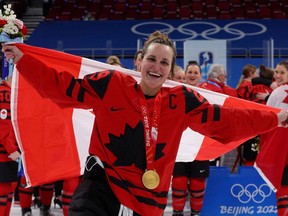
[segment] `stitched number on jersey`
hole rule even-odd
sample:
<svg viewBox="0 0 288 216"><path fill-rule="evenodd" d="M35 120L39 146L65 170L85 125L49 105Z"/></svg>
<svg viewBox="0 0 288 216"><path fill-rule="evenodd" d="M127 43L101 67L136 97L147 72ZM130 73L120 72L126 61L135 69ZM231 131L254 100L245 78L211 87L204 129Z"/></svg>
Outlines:
<svg viewBox="0 0 288 216"><path fill-rule="evenodd" d="M106 72L96 73L91 78L91 80L96 81L109 76L111 73L111 71L104 71Z"/></svg>
<svg viewBox="0 0 288 216"><path fill-rule="evenodd" d="M206 99L201 95L197 92L192 90L196 98L202 103L206 101Z"/></svg>
<svg viewBox="0 0 288 216"><path fill-rule="evenodd" d="M0 102L10 102L10 93L6 91L7 92L5 92L2 94L0 94Z"/></svg>

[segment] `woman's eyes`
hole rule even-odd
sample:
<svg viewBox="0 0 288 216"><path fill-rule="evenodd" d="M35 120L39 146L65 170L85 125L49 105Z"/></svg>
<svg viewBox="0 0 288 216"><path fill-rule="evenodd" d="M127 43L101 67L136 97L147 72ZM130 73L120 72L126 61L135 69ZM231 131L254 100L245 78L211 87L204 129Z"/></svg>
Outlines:
<svg viewBox="0 0 288 216"><path fill-rule="evenodd" d="M147 60L153 62L157 61L156 60L156 58L151 57L147 57ZM160 63L163 65L168 65L170 64L166 61L161 61Z"/></svg>
<svg viewBox="0 0 288 216"><path fill-rule="evenodd" d="M149 57L147 57L147 60L151 61L155 61L155 58Z"/></svg>
<svg viewBox="0 0 288 216"><path fill-rule="evenodd" d="M169 65L169 63L165 61L161 61L161 64L168 65Z"/></svg>

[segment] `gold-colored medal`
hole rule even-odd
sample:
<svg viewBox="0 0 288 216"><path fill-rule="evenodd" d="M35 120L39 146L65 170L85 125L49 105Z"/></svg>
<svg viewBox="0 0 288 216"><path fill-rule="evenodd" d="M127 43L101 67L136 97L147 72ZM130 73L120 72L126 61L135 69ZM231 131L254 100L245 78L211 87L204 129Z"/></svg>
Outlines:
<svg viewBox="0 0 288 216"><path fill-rule="evenodd" d="M155 170L146 170L142 177L142 181L144 186L148 189L153 189L157 188L160 182L160 178L158 174Z"/></svg>

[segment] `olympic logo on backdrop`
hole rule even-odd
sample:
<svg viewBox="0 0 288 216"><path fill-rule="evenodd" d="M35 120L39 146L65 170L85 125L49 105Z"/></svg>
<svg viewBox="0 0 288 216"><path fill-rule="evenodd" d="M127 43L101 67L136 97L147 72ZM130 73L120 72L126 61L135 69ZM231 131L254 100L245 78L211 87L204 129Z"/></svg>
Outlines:
<svg viewBox="0 0 288 216"><path fill-rule="evenodd" d="M151 33L151 29L156 29L167 34L175 41L182 41L196 39L195 38L212 40L213 39L224 39L229 41L238 40L242 39L247 36L253 36L262 34L267 31L267 27L261 23L250 21L237 21L231 22L223 26L211 22L201 21L196 21L186 22L176 27L169 23L152 21L153 22L143 22L132 26L131 31L136 34L148 37ZM173 38L172 34L176 33L181 38Z"/></svg>
<svg viewBox="0 0 288 216"><path fill-rule="evenodd" d="M263 202L265 199L271 195L272 191L268 185L267 184L263 184L258 187L257 185L253 184L249 184L245 186L244 186L240 184L234 184L231 188L231 192L232 196L233 196L239 200L239 202L243 203L247 203L251 201L251 200L258 204Z"/></svg>

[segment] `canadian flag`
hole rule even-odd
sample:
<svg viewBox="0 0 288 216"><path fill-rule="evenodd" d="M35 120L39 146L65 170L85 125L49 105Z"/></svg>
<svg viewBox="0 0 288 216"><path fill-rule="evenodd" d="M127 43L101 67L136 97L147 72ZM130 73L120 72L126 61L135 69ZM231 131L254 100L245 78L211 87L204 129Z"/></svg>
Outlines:
<svg viewBox="0 0 288 216"><path fill-rule="evenodd" d="M14 71L13 75L12 90L12 120L16 135L22 154L24 170L28 185L35 186L45 183L80 175L84 172L85 162L88 152L93 123L95 117L91 110L73 109L64 109L55 104L48 98L43 98L18 72ZM114 69L130 75L139 81L141 74L138 72L105 64L97 61L53 50L21 44L16 44L22 51L38 59L48 66L54 68L58 71L68 71L76 77L81 78L87 74L110 69ZM227 152L235 148L251 137L236 141L225 145L191 130L187 129L183 134L177 159L178 161L207 160L216 158ZM266 109L279 112L278 109L221 94L195 87L188 86L196 90L206 98L211 104L217 104L229 107L236 107L246 109ZM171 87L180 84L173 81L167 80L164 85ZM180 153L185 145L190 143L189 147L184 148L184 154ZM31 70L38 70L32 66L31 66ZM192 146L190 141L193 140Z"/></svg>

